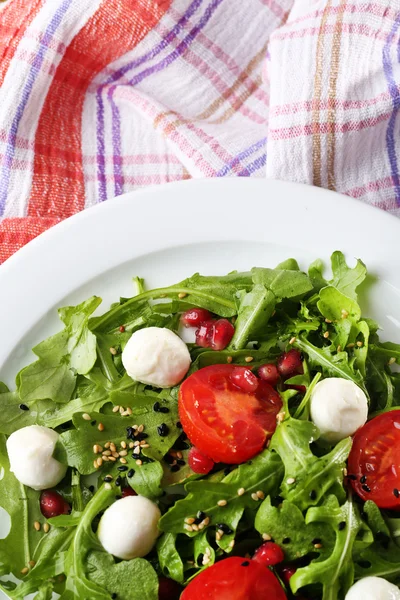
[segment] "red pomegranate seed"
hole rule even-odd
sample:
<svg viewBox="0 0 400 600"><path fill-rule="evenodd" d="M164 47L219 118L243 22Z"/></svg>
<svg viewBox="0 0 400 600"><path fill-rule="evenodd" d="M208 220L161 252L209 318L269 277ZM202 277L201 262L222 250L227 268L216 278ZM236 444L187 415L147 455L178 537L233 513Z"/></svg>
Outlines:
<svg viewBox="0 0 400 600"><path fill-rule="evenodd" d="M292 349L287 352L281 355L279 359L277 364L277 368L281 376L285 380L296 375L303 373L303 368L301 355L299 351L295 349Z"/></svg>
<svg viewBox="0 0 400 600"><path fill-rule="evenodd" d="M192 447L189 452L188 458L188 462L189 466L194 473L199 474L208 474L213 468L215 463L209 458L199 451L196 447Z"/></svg>
<svg viewBox="0 0 400 600"><path fill-rule="evenodd" d="M280 377L276 364L269 363L260 366L258 370L258 375L261 379L265 381L274 387L278 384Z"/></svg>
<svg viewBox="0 0 400 600"><path fill-rule="evenodd" d="M66 501L59 493L54 490L46 490L41 493L40 500L40 509L43 516L47 519L61 515L70 513L71 509L70 505Z"/></svg>
<svg viewBox="0 0 400 600"><path fill-rule="evenodd" d="M235 329L231 322L226 319L217 319L219 320L204 321L196 331L196 344L202 347L211 348L214 350L222 350L226 348L234 335Z"/></svg>
<svg viewBox="0 0 400 600"><path fill-rule="evenodd" d="M159 581L158 600L178 600L182 591L182 587L176 582L166 577L160 577Z"/></svg>
<svg viewBox="0 0 400 600"><path fill-rule="evenodd" d="M273 542L267 541L258 548L252 559L266 566L273 566L278 564L282 562L285 558L283 550L278 545Z"/></svg>
<svg viewBox="0 0 400 600"><path fill-rule="evenodd" d="M235 367L230 376L231 381L237 386L247 393L252 393L256 391L259 385L259 381L255 375L253 374L251 370L245 367Z"/></svg>
<svg viewBox="0 0 400 600"><path fill-rule="evenodd" d="M119 328L119 330L121 333L125 332L125 328L122 324Z"/></svg>
<svg viewBox="0 0 400 600"><path fill-rule="evenodd" d="M211 343L214 329L214 325L215 321L211 320L208 321L204 321L195 332L196 338L196 344L201 347L207 348L211 348Z"/></svg>
<svg viewBox="0 0 400 600"><path fill-rule="evenodd" d="M203 322L208 321L212 319L212 315L208 310L200 308L192 308L183 313L181 317L181 323L186 327L199 327Z"/></svg>
<svg viewBox="0 0 400 600"><path fill-rule="evenodd" d="M291 577L295 574L297 569L293 567L289 566L284 566L280 571L280 575L284 583L288 584L290 580Z"/></svg>
<svg viewBox="0 0 400 600"><path fill-rule="evenodd" d="M127 486L123 488L121 492L122 498L124 498L128 496L135 496L138 494L129 486Z"/></svg>

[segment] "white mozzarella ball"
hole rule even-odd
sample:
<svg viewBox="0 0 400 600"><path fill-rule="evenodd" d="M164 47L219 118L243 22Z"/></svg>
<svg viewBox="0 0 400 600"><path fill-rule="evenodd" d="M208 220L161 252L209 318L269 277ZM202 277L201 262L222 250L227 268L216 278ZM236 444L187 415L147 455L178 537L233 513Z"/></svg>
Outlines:
<svg viewBox="0 0 400 600"><path fill-rule="evenodd" d="M311 419L321 432L321 438L331 443L335 443L355 433L366 422L368 414L368 402L365 393L352 381L342 378L327 378L317 383L311 395L310 404Z"/></svg>
<svg viewBox="0 0 400 600"><path fill-rule="evenodd" d="M59 434L53 430L46 427L36 425L32 425L20 429L11 434L7 441L7 448L10 465L10 470L21 483L36 490L41 490L53 487L59 483L65 475L67 467L52 457Z"/></svg>
<svg viewBox="0 0 400 600"><path fill-rule="evenodd" d="M398 587L382 578L378 577L366 577L355 583L350 589L346 595L345 600L400 600L400 591Z"/></svg>
<svg viewBox="0 0 400 600"><path fill-rule="evenodd" d="M172 387L180 383L189 369L191 361L189 352L185 343L175 333L168 329L156 327L149 327L137 331L131 336L122 353L122 362L129 376L136 381L162 388Z"/></svg>
<svg viewBox="0 0 400 600"><path fill-rule="evenodd" d="M97 534L100 541L105 550L116 557L127 560L134 558L146 556L152 549L160 532L158 528L158 524L161 514L158 506L144 496L128 496L113 503L104 513L100 521Z"/></svg>

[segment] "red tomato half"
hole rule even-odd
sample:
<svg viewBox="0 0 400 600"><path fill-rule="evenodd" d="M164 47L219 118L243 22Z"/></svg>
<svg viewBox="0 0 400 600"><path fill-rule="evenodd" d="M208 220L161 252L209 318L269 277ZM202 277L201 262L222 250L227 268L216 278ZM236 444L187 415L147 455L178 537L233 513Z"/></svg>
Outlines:
<svg viewBox="0 0 400 600"><path fill-rule="evenodd" d="M223 560L206 569L191 581L181 596L181 600L286 600L285 592L274 575L269 569L253 560L237 557L232 557Z"/></svg>
<svg viewBox="0 0 400 600"><path fill-rule="evenodd" d="M400 510L400 410L394 410L377 416L357 431L354 437L348 463L348 468L351 484L358 495L364 500L373 500L380 508Z"/></svg>
<svg viewBox="0 0 400 600"><path fill-rule="evenodd" d="M230 376L235 369L236 365L226 364L208 366L194 373L181 385L179 395L179 415L184 430L193 445L215 462L222 462L230 464L238 464L250 459L260 452L276 428L276 417L282 406L280 395L266 382L261 380L255 392L247 392L235 385Z"/></svg>

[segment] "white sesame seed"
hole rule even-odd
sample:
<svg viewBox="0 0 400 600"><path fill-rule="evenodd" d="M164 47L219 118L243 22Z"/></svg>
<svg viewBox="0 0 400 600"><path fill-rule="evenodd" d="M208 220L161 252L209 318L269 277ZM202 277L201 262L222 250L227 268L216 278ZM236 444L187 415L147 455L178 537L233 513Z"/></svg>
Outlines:
<svg viewBox="0 0 400 600"><path fill-rule="evenodd" d="M103 454L103 458L104 456L108 456L107 457L111 455L113 453L109 450L104 450L102 454Z"/></svg>
<svg viewBox="0 0 400 600"><path fill-rule="evenodd" d="M108 460L114 462L116 462L116 458L112 456L109 456Z"/></svg>
<svg viewBox="0 0 400 600"><path fill-rule="evenodd" d="M388 364L391 365L395 363L396 362L396 358L395 357L391 357Z"/></svg>
<svg viewBox="0 0 400 600"><path fill-rule="evenodd" d="M210 522L210 517L207 517L201 522L205 525L203 526L208 526Z"/></svg>
<svg viewBox="0 0 400 600"><path fill-rule="evenodd" d="M181 299L185 298L187 295L187 293L185 292L181 292L178 294L178 298Z"/></svg>
<svg viewBox="0 0 400 600"><path fill-rule="evenodd" d="M99 423L98 425L98 429L100 432L104 431L104 427L105 428L103 423Z"/></svg>
<svg viewBox="0 0 400 600"><path fill-rule="evenodd" d="M117 405L113 407L112 411L113 413L117 413L119 411L120 407L121 406Z"/></svg>
<svg viewBox="0 0 400 600"><path fill-rule="evenodd" d="M115 356L117 354L117 350L113 347L110 347L109 350L111 354Z"/></svg>
<svg viewBox="0 0 400 600"><path fill-rule="evenodd" d="M333 322L329 319L325 318L325 322L328 324L331 324Z"/></svg>
<svg viewBox="0 0 400 600"><path fill-rule="evenodd" d="M205 552L205 554L210 555L211 555L211 552L210 547L206 547Z"/></svg>
<svg viewBox="0 0 400 600"><path fill-rule="evenodd" d="M143 461L139 459L137 461L136 459L136 463L139 467L140 466L144 463L141 462Z"/></svg>
<svg viewBox="0 0 400 600"><path fill-rule="evenodd" d="M342 350L341 346L339 345L338 344L337 351L339 354Z"/></svg>
<svg viewBox="0 0 400 600"><path fill-rule="evenodd" d="M245 492L245 488L241 487L243 488L239 488L237 492L238 496L242 496Z"/></svg>
<svg viewBox="0 0 400 600"><path fill-rule="evenodd" d="M103 462L107 462L109 461L109 457L105 455L102 455Z"/></svg>
<svg viewBox="0 0 400 600"><path fill-rule="evenodd" d="M119 409L120 414L122 415L122 412L123 414L125 410L124 407L120 406Z"/></svg>
<svg viewBox="0 0 400 600"><path fill-rule="evenodd" d="M110 446L111 442L107 441L109 442L106 442L104 446L106 449L110 448Z"/></svg>
<svg viewBox="0 0 400 600"><path fill-rule="evenodd" d="M41 524L37 521L35 521L34 524L34 528L36 531L40 531L41 527Z"/></svg>
<svg viewBox="0 0 400 600"><path fill-rule="evenodd" d="M343 475L346 477L348 474L347 468L343 468Z"/></svg>
<svg viewBox="0 0 400 600"><path fill-rule="evenodd" d="M262 539L265 541L270 541L272 539L270 535L266 533L263 533L262 535Z"/></svg>
<svg viewBox="0 0 400 600"><path fill-rule="evenodd" d="M198 526L199 530L203 530L205 526L203 522L201 522Z"/></svg>
<svg viewBox="0 0 400 600"><path fill-rule="evenodd" d="M323 336L325 339L329 338L330 333L328 332L330 331L326 331L323 335Z"/></svg>
<svg viewBox="0 0 400 600"><path fill-rule="evenodd" d="M138 455L139 455L141 450L140 446L138 446L133 450L133 454Z"/></svg>
<svg viewBox="0 0 400 600"><path fill-rule="evenodd" d="M144 425L142 424L137 427L137 431L140 433L143 432L144 428Z"/></svg>
<svg viewBox="0 0 400 600"><path fill-rule="evenodd" d="M114 443L112 441L110 444L110 449L113 453L114 452L116 451L116 447Z"/></svg>
<svg viewBox="0 0 400 600"><path fill-rule="evenodd" d="M132 449L134 446L134 442L131 441L129 444L129 448Z"/></svg>
<svg viewBox="0 0 400 600"><path fill-rule="evenodd" d="M128 415L132 415L132 411L133 412L131 408L129 407L127 407L126 411Z"/></svg>
<svg viewBox="0 0 400 600"><path fill-rule="evenodd" d="M233 359L233 358L232 356L228 356L227 359L226 358L228 364L232 363Z"/></svg>
<svg viewBox="0 0 400 600"><path fill-rule="evenodd" d="M197 524L193 523L192 527L193 531L199 531L199 528Z"/></svg>
<svg viewBox="0 0 400 600"><path fill-rule="evenodd" d="M127 450L122 450L119 452L119 456L122 457L127 456L128 453Z"/></svg>
<svg viewBox="0 0 400 600"><path fill-rule="evenodd" d="M182 459L183 457L182 452L178 451L176 454L176 455L178 459Z"/></svg>
<svg viewBox="0 0 400 600"><path fill-rule="evenodd" d="M254 357L252 356L249 356L245 357L245 362L248 363L252 362L254 359Z"/></svg>
<svg viewBox="0 0 400 600"><path fill-rule="evenodd" d="M363 342L359 341L357 341L357 345L358 347L362 347L363 346Z"/></svg>
<svg viewBox="0 0 400 600"><path fill-rule="evenodd" d="M135 447L140 446L141 442L137 440L134 442L132 447Z"/></svg>
<svg viewBox="0 0 400 600"><path fill-rule="evenodd" d="M98 460L94 460L93 465L96 470L98 468L97 461Z"/></svg>
<svg viewBox="0 0 400 600"><path fill-rule="evenodd" d="M34 560L30 560L28 563L28 564L32 569L36 564L36 562Z"/></svg>
<svg viewBox="0 0 400 600"><path fill-rule="evenodd" d="M343 309L341 310L342 318L344 318L344 319L348 317L349 315L348 311L345 309Z"/></svg>
<svg viewBox="0 0 400 600"><path fill-rule="evenodd" d="M24 575L28 573L29 569L28 567L24 567L21 571L21 574Z"/></svg>
<svg viewBox="0 0 400 600"><path fill-rule="evenodd" d="M322 547L322 544L320 543L316 543L315 545L314 543L314 548L319 549L323 548Z"/></svg>
<svg viewBox="0 0 400 600"><path fill-rule="evenodd" d="M276 417L277 422L279 422L279 423L283 421L285 417L285 412L283 411L279 413L278 413Z"/></svg>
<svg viewBox="0 0 400 600"><path fill-rule="evenodd" d="M256 493L256 494L259 499L264 499L265 497L265 493L260 490L259 489Z"/></svg>
<svg viewBox="0 0 400 600"><path fill-rule="evenodd" d="M195 518L191 517L186 517L184 521L185 523L190 525L194 523L195 522Z"/></svg>
<svg viewBox="0 0 400 600"><path fill-rule="evenodd" d="M206 555L204 555L202 561L203 566L207 565L210 561L211 560L210 556Z"/></svg>
<svg viewBox="0 0 400 600"><path fill-rule="evenodd" d="M224 499L222 499L217 502L218 506L222 507L227 505L227 501Z"/></svg>
<svg viewBox="0 0 400 600"><path fill-rule="evenodd" d="M104 488L107 490L111 490L112 488L111 484L108 482L107 481L104 485Z"/></svg>
<svg viewBox="0 0 400 600"><path fill-rule="evenodd" d="M192 525L186 524L185 523L184 528L185 530L191 532L193 531L193 529Z"/></svg>
<svg viewBox="0 0 400 600"><path fill-rule="evenodd" d="M216 541L220 541L222 537L222 535L218 530L216 533Z"/></svg>
<svg viewBox="0 0 400 600"><path fill-rule="evenodd" d="M147 443L143 443L142 445L141 443L141 448L145 449L150 447L151 446Z"/></svg>
<svg viewBox="0 0 400 600"><path fill-rule="evenodd" d="M289 486L290 485L294 483L295 483L296 479L292 477L291 477L287 479L286 482Z"/></svg>
<svg viewBox="0 0 400 600"><path fill-rule="evenodd" d="M117 451L113 451L112 454L112 455L115 459L119 458L119 453Z"/></svg>
<svg viewBox="0 0 400 600"><path fill-rule="evenodd" d="M83 419L87 421L90 421L91 420L91 416L87 413L83 413L82 416Z"/></svg>
<svg viewBox="0 0 400 600"><path fill-rule="evenodd" d="M96 464L100 467L101 467L103 463L103 459L100 457L99 457L96 462L98 463Z"/></svg>
<svg viewBox="0 0 400 600"><path fill-rule="evenodd" d="M121 443L121 447L124 449L128 448L127 447L127 445L125 441L122 441Z"/></svg>
<svg viewBox="0 0 400 600"><path fill-rule="evenodd" d="M93 452L94 454L98 454L99 450L99 448L97 444L96 443L93 447Z"/></svg>
<svg viewBox="0 0 400 600"><path fill-rule="evenodd" d="M251 498L255 501L259 501L259 498L256 493L252 493L251 496Z"/></svg>
<svg viewBox="0 0 400 600"><path fill-rule="evenodd" d="M292 345L296 342L297 338L294 336L289 340L289 344Z"/></svg>
<svg viewBox="0 0 400 600"><path fill-rule="evenodd" d="M233 538L229 543L229 547L232 548L235 546L235 541Z"/></svg>
<svg viewBox="0 0 400 600"><path fill-rule="evenodd" d="M43 529L44 533L48 533L50 529L50 525L47 523L46 522L43 526Z"/></svg>
<svg viewBox="0 0 400 600"><path fill-rule="evenodd" d="M123 457L122 457L119 459L122 464L126 464L127 462L127 460Z"/></svg>

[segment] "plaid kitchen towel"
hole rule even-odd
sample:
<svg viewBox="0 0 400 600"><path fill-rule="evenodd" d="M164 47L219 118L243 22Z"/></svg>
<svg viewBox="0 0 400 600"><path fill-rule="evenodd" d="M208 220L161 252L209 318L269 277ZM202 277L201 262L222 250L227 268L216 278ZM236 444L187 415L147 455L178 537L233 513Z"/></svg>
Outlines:
<svg viewBox="0 0 400 600"><path fill-rule="evenodd" d="M400 157L400 90L400 0L97 0L8 0L0 15L0 261L48 227L82 209L143 186L197 177L264 176L318 185L333 189L400 215L399 161Z"/></svg>

